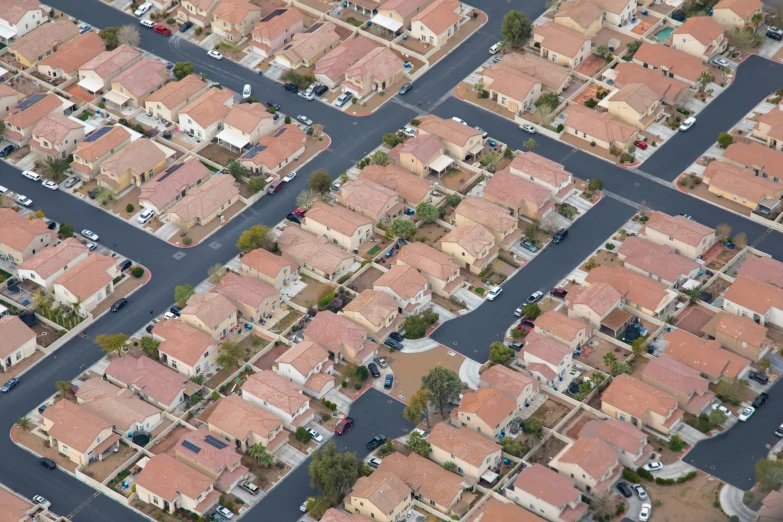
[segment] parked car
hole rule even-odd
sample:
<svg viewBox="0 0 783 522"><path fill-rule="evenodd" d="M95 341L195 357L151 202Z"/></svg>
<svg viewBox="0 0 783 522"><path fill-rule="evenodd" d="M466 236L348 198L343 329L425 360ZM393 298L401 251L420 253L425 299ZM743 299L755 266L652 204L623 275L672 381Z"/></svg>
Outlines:
<svg viewBox="0 0 783 522"><path fill-rule="evenodd" d="M97 234L87 229L83 229L85 230L82 230L81 235L88 239L92 241L98 241L99 237Z"/></svg>
<svg viewBox="0 0 783 522"><path fill-rule="evenodd" d="M308 509L307 504L316 499L313 497L308 497L299 508L301 512L306 513L307 513Z"/></svg>
<svg viewBox="0 0 783 522"><path fill-rule="evenodd" d="M751 407L747 407L742 409L737 418L741 421L745 421L752 416L755 412L755 408Z"/></svg>
<svg viewBox="0 0 783 522"><path fill-rule="evenodd" d="M47 458L42 457L38 459L38 464L43 466L51 470L56 470L57 466L55 462L48 458Z"/></svg>
<svg viewBox="0 0 783 522"><path fill-rule="evenodd" d="M0 150L0 158L3 158L9 156L15 150L15 146L11 145L9 145Z"/></svg>
<svg viewBox="0 0 783 522"><path fill-rule="evenodd" d="M643 503L645 504L642 504L639 516L639 520L642 522L646 522L649 521L652 506L648 503Z"/></svg>
<svg viewBox="0 0 783 522"><path fill-rule="evenodd" d="M376 357L375 359L374 357L374 361L380 368L384 369L388 367L388 364L386 360L382 357Z"/></svg>
<svg viewBox="0 0 783 522"><path fill-rule="evenodd" d="M259 493L259 489L256 485L249 481L245 481L239 486L243 489L244 489L253 495L257 495Z"/></svg>
<svg viewBox="0 0 783 522"><path fill-rule="evenodd" d="M636 147L642 150L646 150L648 147L648 143L642 140L635 140L633 143Z"/></svg>
<svg viewBox="0 0 783 522"><path fill-rule="evenodd" d="M783 30L780 29L774 26L768 26L765 35L770 38L780 41L783 40Z"/></svg>
<svg viewBox="0 0 783 522"><path fill-rule="evenodd" d="M46 410L48 406L47 404L43 404L36 410L41 414L43 414L45 410Z"/></svg>
<svg viewBox="0 0 783 522"><path fill-rule="evenodd" d="M730 65L728 61L723 58L717 57L712 60L713 64L717 66L726 68L730 67Z"/></svg>
<svg viewBox="0 0 783 522"><path fill-rule="evenodd" d="M386 374L385 379L384 388L387 389L391 389L393 385L393 378L394 380L393 374L388 373L390 374Z"/></svg>
<svg viewBox="0 0 783 522"><path fill-rule="evenodd" d="M267 192L270 194L274 194L278 192L285 184L282 180L278 180L268 185Z"/></svg>
<svg viewBox="0 0 783 522"><path fill-rule="evenodd" d="M121 271L125 271L132 267L133 263L130 259L127 259L118 264L118 266Z"/></svg>
<svg viewBox="0 0 783 522"><path fill-rule="evenodd" d="M536 134L536 130L534 126L529 124L521 124L523 125L519 125L520 130L524 131L530 134Z"/></svg>
<svg viewBox="0 0 783 522"><path fill-rule="evenodd" d="M93 242L89 242L85 244L85 246L89 252L92 252L96 250L97 248L97 244Z"/></svg>
<svg viewBox="0 0 783 522"><path fill-rule="evenodd" d="M168 37L172 35L172 31L167 27L166 26L161 24L158 24L153 27L154 31L164 36Z"/></svg>
<svg viewBox="0 0 783 522"><path fill-rule="evenodd" d="M568 291L564 289L555 287L550 290L550 294L555 297L560 298L565 298L565 297L568 293Z"/></svg>
<svg viewBox="0 0 783 522"><path fill-rule="evenodd" d="M137 218L137 222L141 224L145 224L153 218L155 214L154 210L150 209L145 209Z"/></svg>
<svg viewBox="0 0 783 522"><path fill-rule="evenodd" d="M40 495L36 495L32 497L33 502L40 505L46 506L50 504L48 500L47 500L42 496Z"/></svg>
<svg viewBox="0 0 783 522"><path fill-rule="evenodd" d="M242 92L243 99L249 98L251 96L251 92L252 92L250 84L245 84L243 88L243 94Z"/></svg>
<svg viewBox="0 0 783 522"><path fill-rule="evenodd" d="M478 126L474 126L474 128L482 133L482 138L486 139L488 136L488 135L487 131L482 128Z"/></svg>
<svg viewBox="0 0 783 522"><path fill-rule="evenodd" d="M640 500L646 500L648 499L648 495L640 484L633 484L631 487L636 493Z"/></svg>
<svg viewBox="0 0 783 522"><path fill-rule="evenodd" d="M0 194L4 194L8 192L8 188L4 186L0 185Z"/></svg>
<svg viewBox="0 0 783 522"><path fill-rule="evenodd" d="M49 189L54 191L58 190L59 186L58 184L52 181L48 180L42 182L42 186Z"/></svg>
<svg viewBox="0 0 783 522"><path fill-rule="evenodd" d="M215 50L211 50L207 52L209 57L219 60L223 60L223 54Z"/></svg>
<svg viewBox="0 0 783 522"><path fill-rule="evenodd" d="M178 316L180 315L182 310L179 306L174 305L170 307L169 311L175 315Z"/></svg>
<svg viewBox="0 0 783 522"><path fill-rule="evenodd" d="M293 223L300 224L302 223L303 217L293 213L290 213L286 215L286 220L287 220Z"/></svg>
<svg viewBox="0 0 783 522"><path fill-rule="evenodd" d="M336 101L336 106L338 107L342 107L353 98L353 94L349 92L345 92L339 96Z"/></svg>
<svg viewBox="0 0 783 522"><path fill-rule="evenodd" d="M151 20L147 19L144 19L140 21L140 23L141 25L150 29L154 28L156 24Z"/></svg>
<svg viewBox="0 0 783 522"><path fill-rule="evenodd" d="M398 332L392 332L389 334L389 338L393 339L401 343L405 340L404 336Z"/></svg>
<svg viewBox="0 0 783 522"><path fill-rule="evenodd" d="M345 417L344 419L340 420L336 426L335 431L335 435L341 435L345 433L354 423L354 419L351 417Z"/></svg>
<svg viewBox="0 0 783 522"><path fill-rule="evenodd" d="M616 485L618 490L624 497L629 498L633 496L633 494L631 490L628 485L624 482L620 482Z"/></svg>
<svg viewBox="0 0 783 522"><path fill-rule="evenodd" d="M455 117L450 118L454 121L463 125L468 125L466 121L461 119L461 118L455 116Z"/></svg>
<svg viewBox="0 0 783 522"><path fill-rule="evenodd" d="M501 44L501 42L498 42L490 47L489 50L489 54L493 55L497 54L500 50Z"/></svg>
<svg viewBox="0 0 783 522"><path fill-rule="evenodd" d="M517 329L525 333L530 333L528 332L532 331L535 326L534 322L526 319L521 321L520 322L517 327Z"/></svg>
<svg viewBox="0 0 783 522"><path fill-rule="evenodd" d="M525 249L532 253L536 253L538 252L538 248L531 241L527 240L523 240L520 242L520 246Z"/></svg>
<svg viewBox="0 0 783 522"><path fill-rule="evenodd" d="M760 384L764 385L768 384L769 378L764 374L757 372L749 372L748 378L753 380L759 383Z"/></svg>
<svg viewBox="0 0 783 522"><path fill-rule="evenodd" d="M529 298L528 296L527 303L531 304L535 303L542 299L544 296L543 292L539 291L535 291Z"/></svg>
<svg viewBox="0 0 783 522"><path fill-rule="evenodd" d="M380 377L381 373L377 367L374 363L369 363L368 365L368 369L373 377L376 378Z"/></svg>
<svg viewBox="0 0 783 522"><path fill-rule="evenodd" d="M48 229L50 230L54 230L57 228L57 224L55 221L49 220L44 220L45 224L46 224Z"/></svg>
<svg viewBox="0 0 783 522"><path fill-rule="evenodd" d="M32 171L24 170L21 174L28 179L32 180L37 182L42 180L42 176Z"/></svg>
<svg viewBox="0 0 783 522"><path fill-rule="evenodd" d="M146 2L141 5L135 10L134 15L138 17L142 16L150 10L153 6L153 4L149 2Z"/></svg>
<svg viewBox="0 0 783 522"><path fill-rule="evenodd" d="M732 417L732 412L726 407L719 403L716 403L712 405L711 409L714 410L718 410L724 413L724 415L728 418Z"/></svg>
<svg viewBox="0 0 783 522"><path fill-rule="evenodd" d="M520 304L516 309L515 308L514 315L518 317L522 317L523 313L523 310L526 305L524 302L523 304Z"/></svg>
<svg viewBox="0 0 783 522"><path fill-rule="evenodd" d="M281 110L281 106L278 104L272 101L267 101L269 102L266 102L267 107L271 107L272 108L276 111L280 111Z"/></svg>
<svg viewBox="0 0 783 522"><path fill-rule="evenodd" d="M311 126L313 125L313 121L304 115L297 115L297 120L306 125Z"/></svg>
<svg viewBox="0 0 783 522"><path fill-rule="evenodd" d="M216 508L216 512L220 514L222 516L229 520L233 518L234 514L232 511L221 505Z"/></svg>
<svg viewBox="0 0 783 522"><path fill-rule="evenodd" d="M402 351L404 347L402 343L402 342L396 340L390 337L384 341L384 345L399 351Z"/></svg>
<svg viewBox="0 0 783 522"><path fill-rule="evenodd" d="M33 203L33 201L29 198L21 194L18 194L16 198L17 203L18 203L23 206L27 207L31 207Z"/></svg>
<svg viewBox="0 0 783 522"><path fill-rule="evenodd" d="M782 424L776 429L775 434L778 437L783 437L783 424Z"/></svg>
<svg viewBox="0 0 783 522"><path fill-rule="evenodd" d="M553 237L552 241L554 244L558 244L562 242L568 235L568 229L562 228L557 231Z"/></svg>
<svg viewBox="0 0 783 522"><path fill-rule="evenodd" d="M306 428L312 439L319 443L323 441L324 439L323 435L320 434L317 430L310 428Z"/></svg>
<svg viewBox="0 0 783 522"><path fill-rule="evenodd" d="M378 468L380 465L382 461L381 459L375 457L371 457L367 462L370 467L374 468Z"/></svg>
<svg viewBox="0 0 783 522"><path fill-rule="evenodd" d="M283 85L284 90L295 94L298 93L298 89L296 85L292 83L287 83Z"/></svg>
<svg viewBox="0 0 783 522"><path fill-rule="evenodd" d="M499 286L494 287L488 291L487 296L486 295L487 300L491 301L493 300L501 294L503 289Z"/></svg>
<svg viewBox="0 0 783 522"><path fill-rule="evenodd" d="M12 389L18 385L20 381L18 377L14 377L5 382L5 384L1 387L0 388L0 392L5 393L9 392Z"/></svg>
<svg viewBox="0 0 783 522"><path fill-rule="evenodd" d="M645 464L643 467L644 470L652 472L655 471L659 471L663 469L663 466L661 462L656 461L652 461Z"/></svg>
<svg viewBox="0 0 783 522"><path fill-rule="evenodd" d="M412 83L406 83L406 84L402 86L399 92L400 95L404 95L412 89Z"/></svg>
<svg viewBox="0 0 783 522"><path fill-rule="evenodd" d="M385 443L387 439L384 435L377 435L366 444L366 448L371 451L379 447Z"/></svg>
<svg viewBox="0 0 783 522"><path fill-rule="evenodd" d="M121 298L112 305L110 309L111 312L117 312L128 304L128 300L125 298Z"/></svg>
<svg viewBox="0 0 783 522"><path fill-rule="evenodd" d="M187 31L191 28L193 27L193 23L188 21L183 23L179 26L179 33L183 33Z"/></svg>
<svg viewBox="0 0 783 522"><path fill-rule="evenodd" d="M313 90L313 94L318 97L320 97L324 94L329 90L327 86L323 85L320 85Z"/></svg>
<svg viewBox="0 0 783 522"><path fill-rule="evenodd" d="M696 118L694 117L689 117L680 125L679 129L680 131L685 132L689 130L696 122Z"/></svg>
<svg viewBox="0 0 783 522"><path fill-rule="evenodd" d="M762 392L756 397L752 403L753 408L758 408L760 407L768 401L769 397L769 396L766 392Z"/></svg>
<svg viewBox="0 0 783 522"><path fill-rule="evenodd" d="M299 91L298 96L306 100L310 101L314 100L314 96L313 92Z"/></svg>
<svg viewBox="0 0 783 522"><path fill-rule="evenodd" d="M284 176L282 180L287 183L291 181L296 177L297 173L296 171L292 171Z"/></svg>
<svg viewBox="0 0 783 522"><path fill-rule="evenodd" d="M78 25L79 30L79 34L83 34L89 31L92 27L90 24L86 23L82 23Z"/></svg>
<svg viewBox="0 0 783 522"><path fill-rule="evenodd" d="M298 208L293 211L293 214L298 215L296 216L304 217L306 213L306 210L301 208Z"/></svg>

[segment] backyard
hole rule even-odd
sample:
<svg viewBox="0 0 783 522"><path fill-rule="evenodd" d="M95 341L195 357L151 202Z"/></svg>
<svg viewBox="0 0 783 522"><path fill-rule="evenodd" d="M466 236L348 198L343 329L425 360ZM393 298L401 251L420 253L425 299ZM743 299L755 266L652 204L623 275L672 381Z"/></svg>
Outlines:
<svg viewBox="0 0 783 522"><path fill-rule="evenodd" d="M554 437L550 437L538 451L530 458L530 462L541 464L545 466L561 451L566 447L566 443Z"/></svg>
<svg viewBox="0 0 783 522"><path fill-rule="evenodd" d="M198 154L208 159L225 167L228 163L229 160L238 158L240 154L238 152L234 152L216 143L211 143L199 151Z"/></svg>
<svg viewBox="0 0 783 522"><path fill-rule="evenodd" d="M300 274L300 278L307 286L296 294L291 301L297 305L309 308L316 305L319 299L335 290L335 285L319 281L304 274Z"/></svg>
<svg viewBox="0 0 783 522"><path fill-rule="evenodd" d="M267 468L260 465L257 460L253 459L247 455L243 455L241 459L241 464L248 468L253 475L257 477L256 483L260 489L266 492L289 472L291 471L291 467L276 458L276 464ZM282 465L281 468L277 466Z"/></svg>
<svg viewBox="0 0 783 522"><path fill-rule="evenodd" d="M625 350L616 345L597 336L593 336L587 344L581 347L581 355L576 356L575 359L582 363L606 373L610 373L611 369L604 363L604 358L608 353L612 353L615 357L618 363L625 362L633 353L629 350Z"/></svg>
<svg viewBox="0 0 783 522"><path fill-rule="evenodd" d="M552 399L548 399L545 403L536 410L532 417L538 420L544 427L551 428L557 424L561 418L569 412L569 408L564 405L564 404L556 402Z"/></svg>
<svg viewBox="0 0 783 522"><path fill-rule="evenodd" d="M367 289L371 289L375 281L383 275L383 272L374 266L370 266L352 281L351 281L348 287L353 290L359 293Z"/></svg>
<svg viewBox="0 0 783 522"><path fill-rule="evenodd" d="M447 228L435 222L428 222L430 223L425 223L419 226L416 233L416 240L417 240L426 244L434 247L439 240L449 232Z"/></svg>
<svg viewBox="0 0 783 522"><path fill-rule="evenodd" d="M95 461L82 471L88 476L99 482L106 480L111 474L122 466L134 456L138 452L126 444L120 443L118 453L112 453L101 461Z"/></svg>

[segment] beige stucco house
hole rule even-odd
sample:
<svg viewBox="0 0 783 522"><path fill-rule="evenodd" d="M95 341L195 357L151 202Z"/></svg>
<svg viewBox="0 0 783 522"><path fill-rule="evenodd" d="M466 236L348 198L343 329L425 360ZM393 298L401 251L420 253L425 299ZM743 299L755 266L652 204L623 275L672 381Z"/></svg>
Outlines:
<svg viewBox="0 0 783 522"><path fill-rule="evenodd" d="M211 25L213 32L232 42L239 42L252 31L256 23L260 21L261 17L261 7L244 0L221 0L219 4L213 9Z"/></svg>
<svg viewBox="0 0 783 522"><path fill-rule="evenodd" d="M664 115L664 108L660 96L644 83L629 83L617 90L607 101L609 113L618 119L641 130L645 129Z"/></svg>
<svg viewBox="0 0 783 522"><path fill-rule="evenodd" d="M74 463L81 466L86 467L94 460L102 460L109 455L118 444L119 436L112 432L112 427L110 422L101 418L73 402L68 400L60 400L43 412L40 422L40 429L48 434L48 440L51 446Z"/></svg>
<svg viewBox="0 0 783 522"><path fill-rule="evenodd" d="M730 31L760 22L763 16L762 8L764 4L759 0L722 0L713 7L712 16L715 21L725 30Z"/></svg>
<svg viewBox="0 0 783 522"><path fill-rule="evenodd" d="M660 212L650 212L648 221L644 225L639 234L641 238L656 244L669 246L676 253L690 259L694 259L704 254L716 241L715 230L683 216L670 216Z"/></svg>
<svg viewBox="0 0 783 522"><path fill-rule="evenodd" d="M463 285L465 278L460 275L458 266L452 261L450 256L422 243L417 242L405 245L399 252L397 256L397 264L412 266L420 272L428 281L434 293L448 297Z"/></svg>
<svg viewBox="0 0 783 522"><path fill-rule="evenodd" d="M237 307L226 297L220 293L210 291L203 294L194 294L188 299L187 304L181 311L181 322L199 330L207 334L215 340L223 339L238 323L237 314Z"/></svg>
<svg viewBox="0 0 783 522"><path fill-rule="evenodd" d="M72 269L66 272L54 281L53 287L55 301L71 307L83 314L90 312L101 302L114 292L114 285L113 280L121 274L120 270L114 258L98 253L90 253L87 258Z"/></svg>
<svg viewBox="0 0 783 522"><path fill-rule="evenodd" d="M678 406L677 398L642 381L626 374L621 374L615 378L602 395L601 411L611 417L621 421L627 422L640 429L647 427L666 435L679 424L684 412Z"/></svg>
<svg viewBox="0 0 783 522"><path fill-rule="evenodd" d="M462 14L466 8L458 0L436 0L411 19L410 35L415 39L432 46L439 47L444 45L458 30L461 24Z"/></svg>
<svg viewBox="0 0 783 522"><path fill-rule="evenodd" d="M472 273L479 274L491 264L497 258L500 248L496 245L494 236L483 225L477 224L457 226L440 239L440 247L443 252L451 256L453 262L461 267L469 269Z"/></svg>
<svg viewBox="0 0 783 522"><path fill-rule="evenodd" d="M177 20L182 23L186 22L190 22L199 27L206 28L211 24L214 10L220 2L220 0L183 0L181 6L182 8L177 10Z"/></svg>
<svg viewBox="0 0 783 522"><path fill-rule="evenodd" d="M144 103L145 109L148 115L159 119L166 122L177 122L179 119L179 111L189 103L206 92L209 85L194 73L176 82L171 82L165 85L158 90L147 97Z"/></svg>
<svg viewBox="0 0 783 522"><path fill-rule="evenodd" d="M7 372L15 365L34 354L36 350L36 344L37 334L16 316L10 315L0 317L0 368L3 372Z"/></svg>
<svg viewBox="0 0 783 522"><path fill-rule="evenodd" d="M323 236L334 244L348 251L354 251L373 235L373 220L340 206L333 206L317 201L310 209L302 222L302 228L306 231L318 236Z"/></svg>
<svg viewBox="0 0 783 522"><path fill-rule="evenodd" d="M398 306L394 299L386 293L380 290L371 289L367 289L362 292L352 301L346 305L342 311L346 317L367 329L371 333L375 334L392 326L398 314Z"/></svg>
<svg viewBox="0 0 783 522"><path fill-rule="evenodd" d="M299 270L299 266L285 257L274 254L264 249L256 249L242 256L241 261L240 274L254 277L273 286L279 290L294 280L298 278Z"/></svg>
<svg viewBox="0 0 783 522"><path fill-rule="evenodd" d="M551 22L547 22L533 28L533 45L540 50L540 57L572 69L576 67L591 55L592 46L590 37L586 36L581 33L562 25Z"/></svg>
<svg viewBox="0 0 783 522"><path fill-rule="evenodd" d="M490 439L466 427L456 428L443 422L437 424L427 438L432 448L431 459L442 465L446 462L453 462L457 467L457 472L466 477L477 480L485 473L490 470L497 469L501 463L501 447Z"/></svg>
<svg viewBox="0 0 783 522"><path fill-rule="evenodd" d="M699 58L704 62L708 62L713 58L726 50L728 43L725 37L723 28L710 16L695 16L688 19L680 26L673 31L670 38L672 48Z"/></svg>
<svg viewBox="0 0 783 522"><path fill-rule="evenodd" d="M39 219L30 220L21 216L11 209L1 208L0 213L0 259L19 265L31 258L37 253L42 251L52 242L52 234L43 220Z"/></svg>

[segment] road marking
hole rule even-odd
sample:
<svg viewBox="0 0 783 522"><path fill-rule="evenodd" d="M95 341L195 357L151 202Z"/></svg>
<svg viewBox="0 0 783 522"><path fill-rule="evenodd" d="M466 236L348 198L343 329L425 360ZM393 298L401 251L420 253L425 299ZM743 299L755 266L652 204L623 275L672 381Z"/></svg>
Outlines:
<svg viewBox="0 0 783 522"><path fill-rule="evenodd" d="M417 107L399 99L399 96L394 96L391 101L408 109L414 112L418 115L423 115L424 111Z"/></svg>
<svg viewBox="0 0 783 522"><path fill-rule="evenodd" d="M614 199L632 207L638 210L640 210L642 206L639 204L631 200L618 195L612 192L608 191L604 189L602 193L608 197Z"/></svg>
<svg viewBox="0 0 783 522"><path fill-rule="evenodd" d="M68 514L66 518L72 520L76 514L86 507L91 501L99 496L101 492L97 491L87 499L75 509L70 513Z"/></svg>

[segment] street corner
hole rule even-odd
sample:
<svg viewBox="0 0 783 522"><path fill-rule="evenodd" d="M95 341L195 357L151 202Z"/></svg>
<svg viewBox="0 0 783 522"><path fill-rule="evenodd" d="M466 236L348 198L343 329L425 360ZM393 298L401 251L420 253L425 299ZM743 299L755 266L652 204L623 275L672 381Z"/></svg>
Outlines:
<svg viewBox="0 0 783 522"><path fill-rule="evenodd" d="M322 133L322 136L318 139L325 138L326 138L323 146L320 151L324 151L328 149L331 144L332 141L330 136L326 133Z"/></svg>

